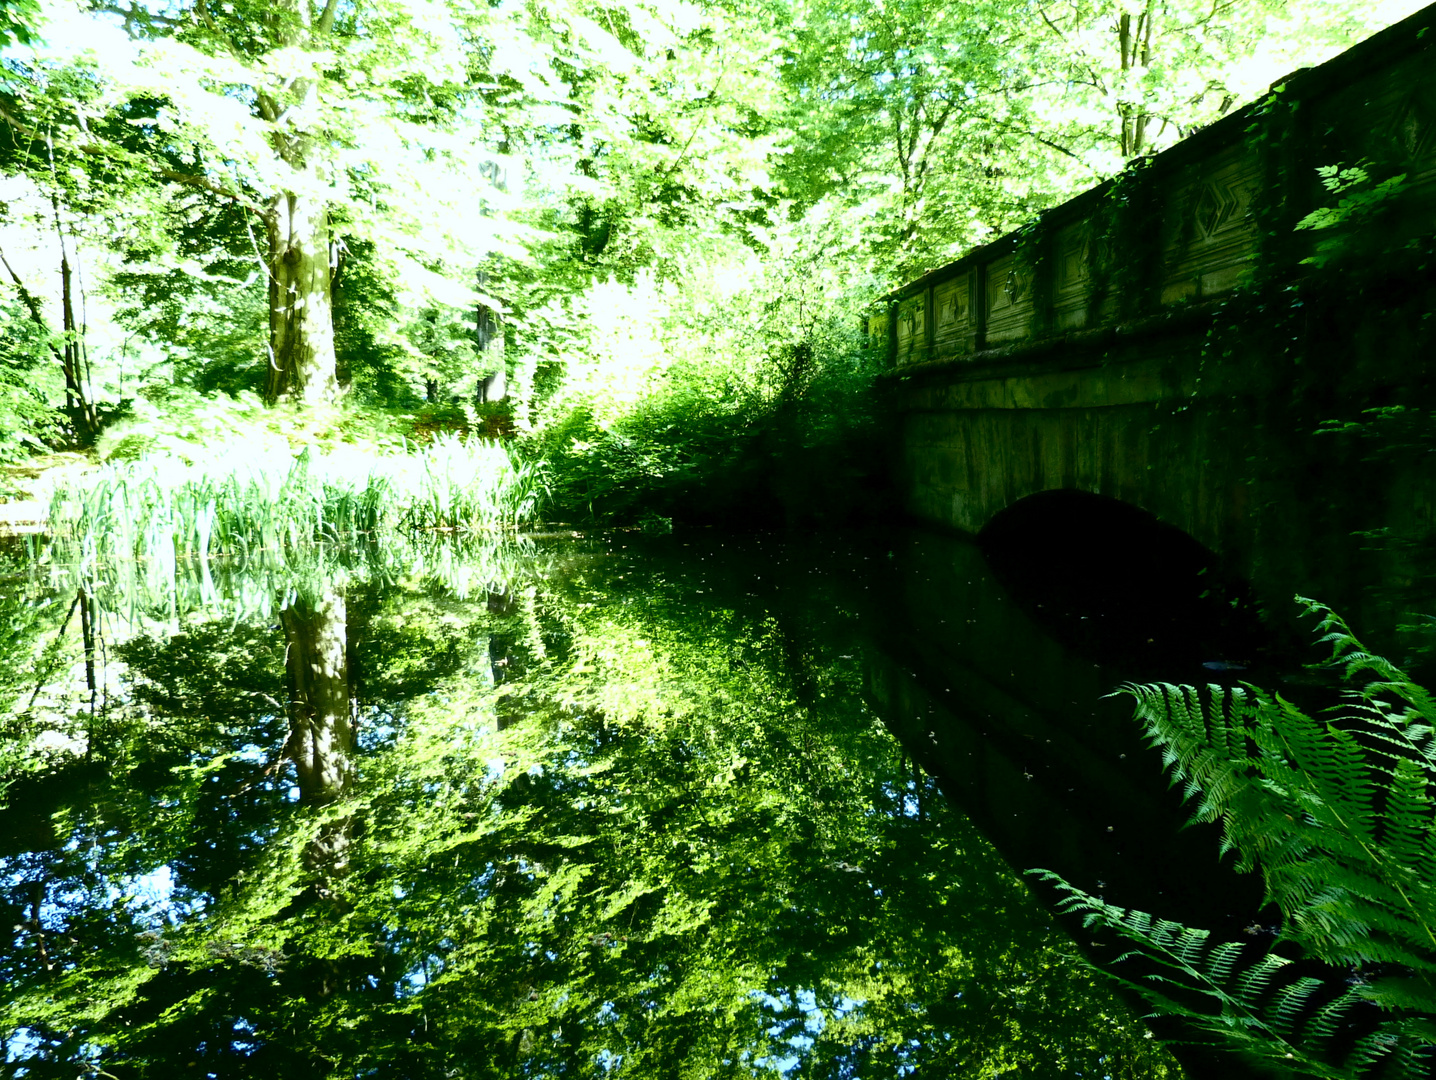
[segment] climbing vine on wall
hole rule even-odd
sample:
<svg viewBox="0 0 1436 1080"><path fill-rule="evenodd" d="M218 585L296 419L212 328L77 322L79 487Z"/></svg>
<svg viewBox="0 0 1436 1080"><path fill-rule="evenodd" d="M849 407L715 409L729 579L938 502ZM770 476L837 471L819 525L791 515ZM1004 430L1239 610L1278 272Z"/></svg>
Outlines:
<svg viewBox="0 0 1436 1080"><path fill-rule="evenodd" d="M1088 272L1091 285L1089 296L1089 323L1097 322L1107 298L1116 295L1122 316L1130 316L1144 307L1157 276L1152 272L1160 252L1155 237L1160 234L1160 204L1150 166L1153 158L1140 158L1110 181L1093 218L1092 239L1088 247Z"/></svg>

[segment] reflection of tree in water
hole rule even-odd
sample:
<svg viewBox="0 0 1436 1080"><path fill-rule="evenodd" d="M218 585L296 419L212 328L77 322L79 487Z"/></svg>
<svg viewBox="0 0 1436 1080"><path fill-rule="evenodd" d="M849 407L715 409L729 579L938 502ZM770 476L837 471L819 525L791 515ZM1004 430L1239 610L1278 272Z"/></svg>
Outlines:
<svg viewBox="0 0 1436 1080"><path fill-rule="evenodd" d="M300 594L279 613L286 641L286 666L289 682L289 735L284 752L295 768L301 806L323 807L338 801L348 793L354 774L355 729L347 661L348 647L346 608L343 594L331 586L313 597ZM305 864L320 897L332 894L333 879L347 873L351 820L327 821L306 848Z"/></svg>
<svg viewBox="0 0 1436 1080"><path fill-rule="evenodd" d="M7 859L7 870L46 884L48 940L75 938L44 971L20 933L2 974L16 991L0 1022L23 1032L8 1047L36 1075L94 1066L117 1076L560 1075L990 1075L1005 1068L1036 1075L1165 1076L1168 1061L1073 959L1015 878L903 761L860 702L857 645L825 646L806 623L720 603L698 609L679 585L624 586L614 570L590 564L559 581L477 589L471 601L417 579L391 591L356 579L313 583L279 612L237 624L197 621L178 636L142 635L120 649L134 687L131 715L111 727L110 782L64 805L56 846Z"/></svg>
<svg viewBox="0 0 1436 1080"><path fill-rule="evenodd" d="M301 803L323 807L345 795L353 775L354 732L347 665L346 603L342 594L331 588L317 597L298 597L279 613L286 640L286 667L290 683L290 733L286 752L296 768Z"/></svg>

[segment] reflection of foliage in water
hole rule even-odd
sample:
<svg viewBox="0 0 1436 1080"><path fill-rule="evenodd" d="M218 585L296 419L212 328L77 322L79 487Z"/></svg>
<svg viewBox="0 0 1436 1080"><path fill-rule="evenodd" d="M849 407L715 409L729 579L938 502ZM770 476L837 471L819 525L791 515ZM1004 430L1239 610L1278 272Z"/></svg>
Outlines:
<svg viewBox="0 0 1436 1080"><path fill-rule="evenodd" d="M597 561L554 578L460 598L429 575L348 578L349 673L361 726L357 781L339 805L304 806L281 759L286 733L284 638L264 620L192 620L179 635L142 634L121 647L134 697L91 750L104 772L65 792L56 845L7 858L9 903L23 909L2 973L13 998L0 1017L10 1053L40 1072L87 1061L117 1076L559 1075L993 1075L1012 1068L1031 1075L1164 1076L1175 1067L1080 966L996 855L902 762L897 746L859 702L860 662L818 643L795 620L692 605L675 587L624 585ZM352 839L342 873L305 860L313 842L342 828Z"/></svg>
<svg viewBox="0 0 1436 1080"><path fill-rule="evenodd" d="M42 671L54 664L48 657L37 655L37 640L43 632L45 608L49 606L32 596L24 584L23 569L7 560L0 561L0 806L3 806L5 789L17 774L28 765L39 766L33 756L25 753L21 743L25 733L13 707L32 683L34 670Z"/></svg>
<svg viewBox="0 0 1436 1080"><path fill-rule="evenodd" d="M66 562L54 546L42 545L0 564L0 733L0 806L4 806L4 784L19 775L46 769L57 760L79 753L91 758L90 744L129 745L151 721L112 702L112 692L125 693L117 648L138 635L165 640L182 632L222 654L230 627L241 635L250 621L275 622L280 611L333 590L388 586L399 580L431 583L461 598L542 572L543 563L530 542L518 536L487 540L419 534L355 548L319 543L288 552L259 551L247 558L177 558L131 561ZM202 650L191 670L197 674L212 666ZM189 697L201 700L207 688L198 685Z"/></svg>

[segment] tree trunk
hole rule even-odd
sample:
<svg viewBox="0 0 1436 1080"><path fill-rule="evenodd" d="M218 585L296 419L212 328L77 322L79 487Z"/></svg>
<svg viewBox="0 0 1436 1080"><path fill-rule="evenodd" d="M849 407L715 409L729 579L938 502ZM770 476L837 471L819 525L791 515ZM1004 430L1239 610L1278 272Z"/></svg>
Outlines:
<svg viewBox="0 0 1436 1080"><path fill-rule="evenodd" d="M476 404L503 401L507 395L505 339L499 313L487 304L482 302L477 306L476 317L475 339L481 363L481 372L476 387ZM481 270L476 277L481 290L488 284L488 274Z"/></svg>
<svg viewBox="0 0 1436 1080"><path fill-rule="evenodd" d="M270 139L278 159L293 172L293 184L284 184L267 206L270 336L270 352L266 394L270 402L287 399L310 403L332 401L339 396L334 338L331 234L325 193L329 188L325 157L316 151L323 137L292 122L294 117L312 115L318 111L318 80L299 76L285 84L283 98L261 89L258 98L259 114L273 126ZM337 0L327 0L317 22L309 0L272 0L265 21L274 46L310 53L316 64L331 32L337 8Z"/></svg>
<svg viewBox="0 0 1436 1080"><path fill-rule="evenodd" d="M67 252L62 245L61 263L63 347L61 363L66 385L66 410L81 441L87 445L93 442L97 429L95 413L85 389L81 348L81 332L75 319L72 288L72 271Z"/></svg>
<svg viewBox="0 0 1436 1080"><path fill-rule="evenodd" d="M525 666L523 653L517 648L519 637L514 625L520 613L519 598L511 591L489 592L487 598L487 612L497 618L490 632L488 645L490 669L495 688L517 680L523 675ZM501 733L522 718L523 712L516 707L513 697L499 696L496 701L496 727Z"/></svg>
<svg viewBox="0 0 1436 1080"><path fill-rule="evenodd" d="M333 324L330 230L326 205L317 195L282 192L271 201L266 219L269 245L270 364L266 390L269 401L288 399L311 403L335 400L339 395Z"/></svg>
<svg viewBox="0 0 1436 1080"><path fill-rule="evenodd" d="M79 329L75 324L71 291L71 268L61 235L62 254L60 272L62 287L62 322L64 334L64 348L59 347L52 341L47 345L62 369L66 388L66 412L81 442L89 445L96 432L95 414L79 379L80 369L77 342ZM27 287L0 250L0 264L7 272L33 323L49 336L53 329L45 316L39 300Z"/></svg>
<svg viewBox="0 0 1436 1080"><path fill-rule="evenodd" d="M1122 71L1126 73L1149 70L1152 59L1153 29L1157 15L1156 0L1147 0L1145 11L1138 15L1134 26L1131 14L1124 13L1119 16L1117 29ZM1118 102L1119 136L1122 156L1126 158L1138 155L1147 147L1146 133L1152 117L1142 100Z"/></svg>
<svg viewBox="0 0 1436 1080"><path fill-rule="evenodd" d="M354 733L351 714L346 648L346 607L344 597L329 587L315 600L298 599L279 614L287 640L287 665L291 687L289 752L298 769L301 801L317 805L333 802L345 792L351 776Z"/></svg>

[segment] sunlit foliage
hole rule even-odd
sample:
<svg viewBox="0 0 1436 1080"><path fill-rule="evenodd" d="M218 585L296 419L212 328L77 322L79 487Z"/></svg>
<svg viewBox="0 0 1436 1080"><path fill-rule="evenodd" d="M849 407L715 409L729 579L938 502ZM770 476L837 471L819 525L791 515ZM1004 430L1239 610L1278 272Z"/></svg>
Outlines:
<svg viewBox="0 0 1436 1080"><path fill-rule="evenodd" d="M446 3L169 5L48 2L15 9L0 78L0 174L27 184L27 250L2 287L32 297L34 330L84 359L69 363L74 437L89 439L149 384L324 399L345 393L368 406L442 405L484 397L502 368L510 401L499 428L629 427L637 452L569 453L575 498L611 460L641 487L713 457L704 444L746 440L744 421L798 357L810 375L823 370L836 325L850 329L868 300L912 272L943 261L1223 114L1290 68L1321 59L1409 9L1413 2L1308 4L1257 0L1225 5L1096 2L858 5L835 3L554 5ZM676 402L707 397L742 419L700 424L696 444L647 438ZM592 323L595 313L615 321L631 343ZM34 435L43 416L16 416ZM591 432L565 441L599 447ZM60 296L62 255L72 274Z"/></svg>

